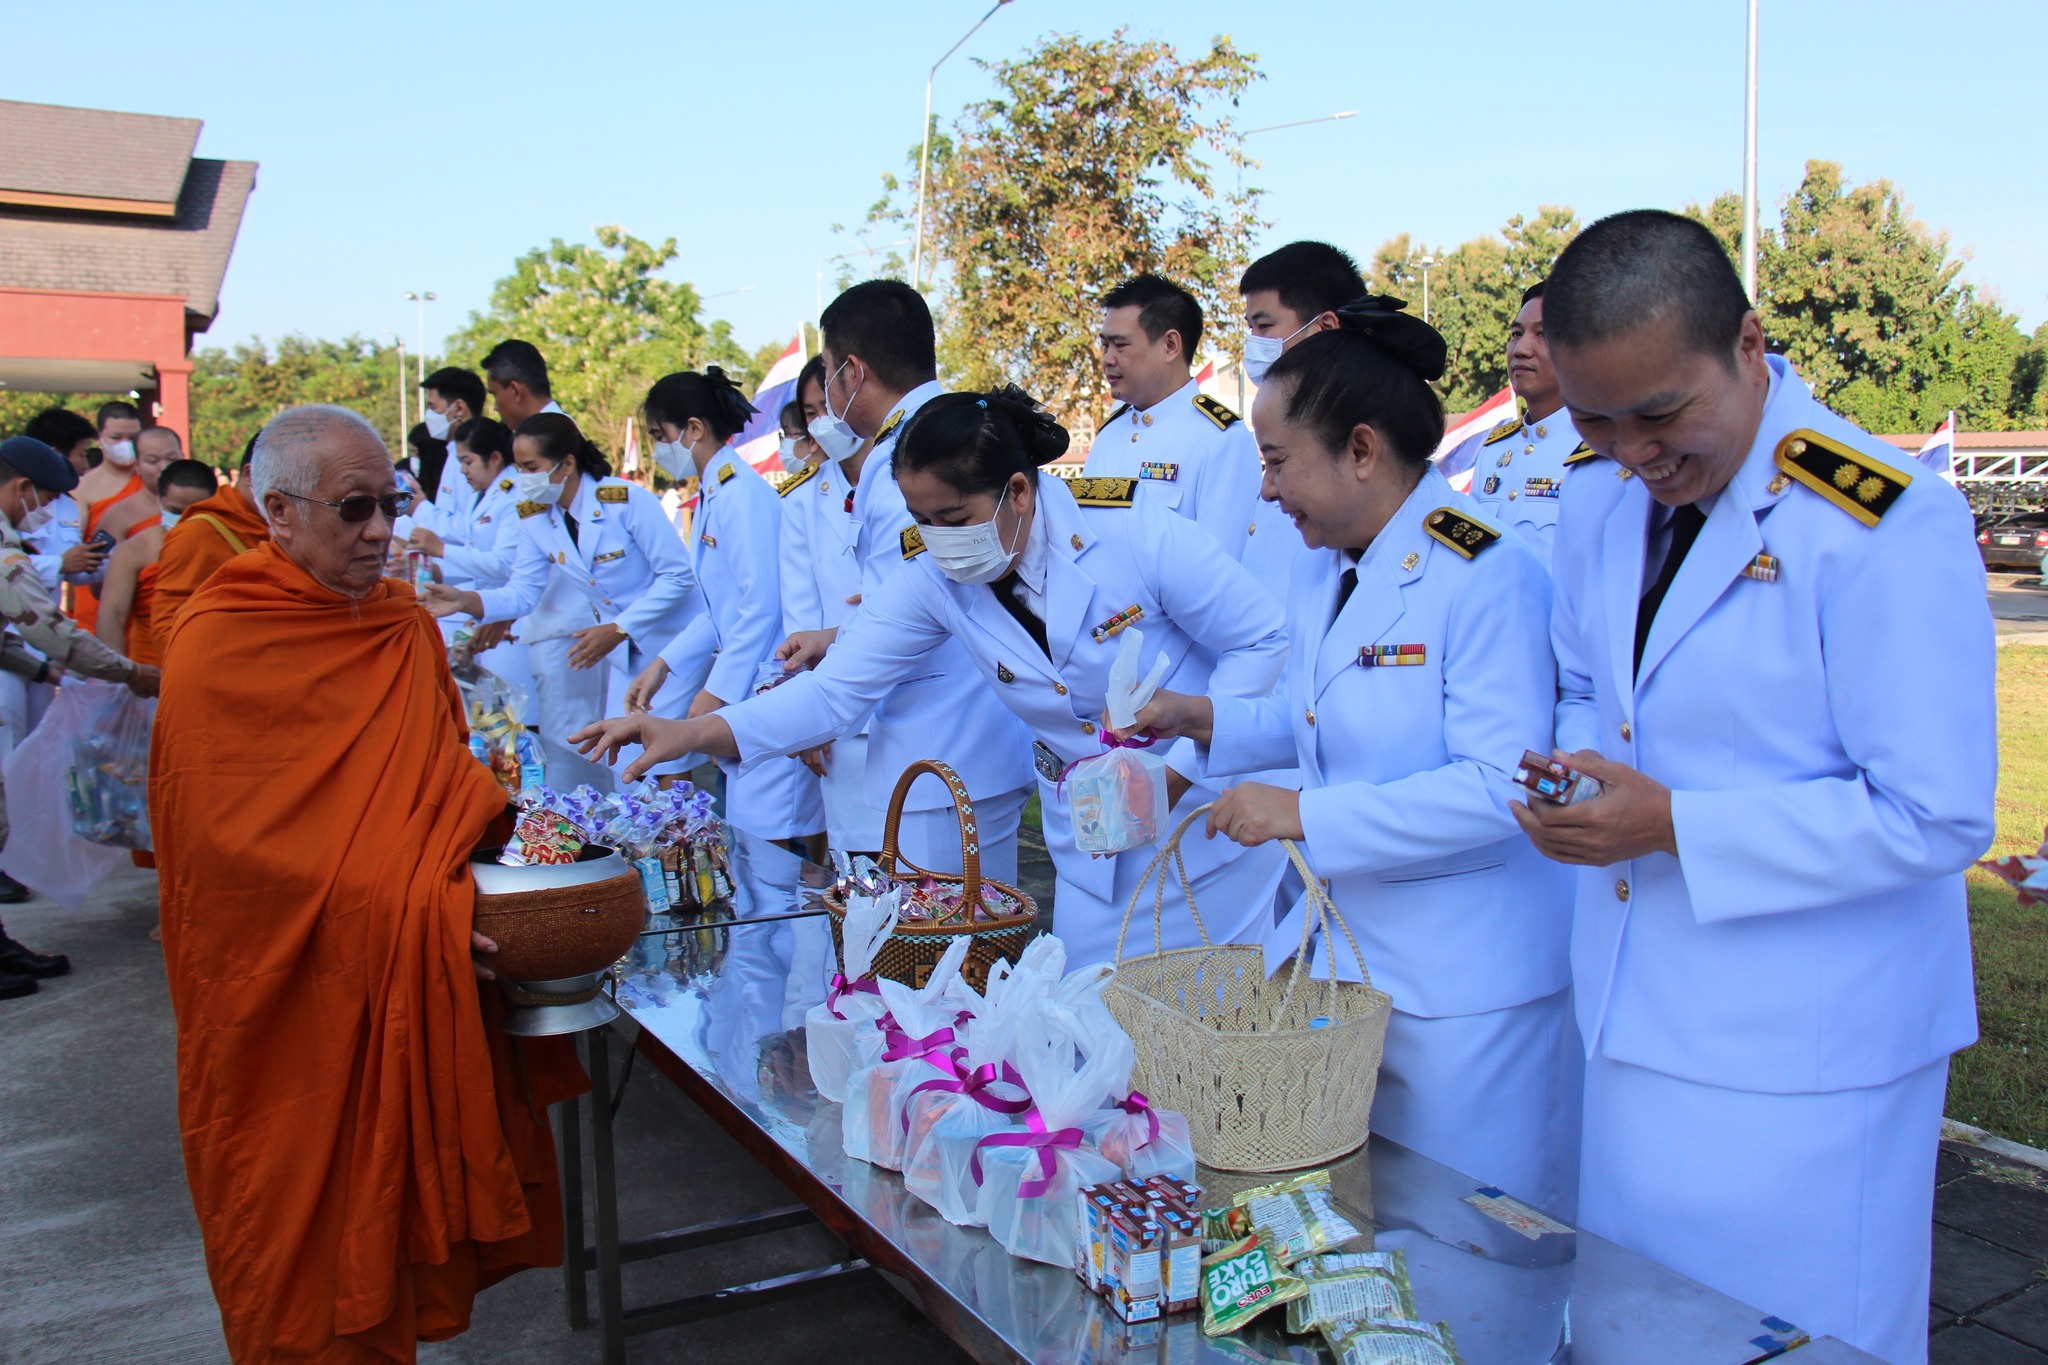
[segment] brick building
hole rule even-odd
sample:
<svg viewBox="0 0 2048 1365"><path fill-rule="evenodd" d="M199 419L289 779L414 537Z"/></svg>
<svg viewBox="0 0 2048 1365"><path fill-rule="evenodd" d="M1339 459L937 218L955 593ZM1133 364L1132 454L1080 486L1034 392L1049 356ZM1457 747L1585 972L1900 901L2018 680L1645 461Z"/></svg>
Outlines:
<svg viewBox="0 0 2048 1365"><path fill-rule="evenodd" d="M0 100L0 388L18 391L140 393L154 422L173 428L190 444L190 340L210 327L247 199L255 184L257 163L194 158L201 121Z"/></svg>

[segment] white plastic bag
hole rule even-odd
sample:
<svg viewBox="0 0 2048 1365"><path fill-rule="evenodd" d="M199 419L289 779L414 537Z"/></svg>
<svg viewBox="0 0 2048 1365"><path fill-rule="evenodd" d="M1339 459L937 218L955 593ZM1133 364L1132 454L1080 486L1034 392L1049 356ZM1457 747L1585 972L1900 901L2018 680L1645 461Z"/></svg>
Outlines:
<svg viewBox="0 0 2048 1365"><path fill-rule="evenodd" d="M887 1009L871 974L874 958L897 925L902 891L896 888L877 898L850 893L842 929L843 961L824 1002L809 1009L804 1018L808 1064L813 1083L821 1098L837 1103L845 1102L847 1081L857 1062L857 1035L873 1032L872 1023Z"/></svg>
<svg viewBox="0 0 2048 1365"><path fill-rule="evenodd" d="M881 1050L849 1075L842 1117L843 1147L847 1156L898 1171L902 1168L905 1134L900 1103L917 1083L944 1074L945 1057L955 1045L952 1024L958 1006L946 996L949 985L958 974L971 943L967 935L955 937L923 989L917 990L888 979L877 982L888 1014L867 1030L869 1038L886 1033ZM864 1038L857 1045L866 1051L875 1045Z"/></svg>
<svg viewBox="0 0 2048 1365"><path fill-rule="evenodd" d="M991 972L982 1007L965 1027L965 1041L950 1075L930 1079L913 1088L903 1113L906 1131L903 1170L905 1190L932 1206L947 1222L976 1227L977 1190L969 1170L974 1151L983 1138L1014 1126L1031 1102L1012 1063L1016 1030L1043 995L1047 980L1034 970L1006 970L1010 964L999 961Z"/></svg>
<svg viewBox="0 0 2048 1365"><path fill-rule="evenodd" d="M1067 797L1078 851L1111 855L1154 843L1165 834L1170 804L1167 797L1167 772L1164 760L1140 747L1120 746L1076 764L1067 780ZM1140 711L1156 692L1170 664L1165 654L1158 654L1148 675L1140 680L1136 674L1144 633L1133 626L1124 632L1107 681L1106 703L1110 728L1127 731Z"/></svg>
<svg viewBox="0 0 2048 1365"><path fill-rule="evenodd" d="M128 693L123 685L81 679L65 681L35 730L8 755L4 767L9 835L4 856L0 861L9 875L74 911L83 905L93 888L122 860L119 850L89 842L72 833L67 787L73 738L88 731L115 692Z"/></svg>
<svg viewBox="0 0 2048 1365"><path fill-rule="evenodd" d="M152 848L148 814L148 759L156 701L138 696L121 684L98 684L106 690L85 731L73 736L66 784L73 833L90 842L120 849L145 850Z"/></svg>

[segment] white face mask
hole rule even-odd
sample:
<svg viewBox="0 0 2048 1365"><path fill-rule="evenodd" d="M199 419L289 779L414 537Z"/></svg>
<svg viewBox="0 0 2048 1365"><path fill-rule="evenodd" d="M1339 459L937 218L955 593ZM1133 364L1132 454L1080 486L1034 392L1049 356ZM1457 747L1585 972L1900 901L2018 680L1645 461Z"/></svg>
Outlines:
<svg viewBox="0 0 2048 1365"><path fill-rule="evenodd" d="M778 437L778 456L782 470L787 473L798 473L806 466L806 462L797 453L799 438L784 434Z"/></svg>
<svg viewBox="0 0 2048 1365"><path fill-rule="evenodd" d="M999 502L996 516L987 522L955 527L925 526L919 528L922 539L935 564L950 580L964 584L992 583L1007 573L1021 543L1022 520L1020 516L1017 548L1006 547L998 524L1002 506ZM1010 499L1007 490L1003 501Z"/></svg>
<svg viewBox="0 0 2048 1365"><path fill-rule="evenodd" d="M104 443L102 447L103 454L108 461L120 467L132 466L137 458L133 441L117 440Z"/></svg>
<svg viewBox="0 0 2048 1365"><path fill-rule="evenodd" d="M32 534L48 524L56 511L51 501L43 501L25 514L18 528L23 534Z"/></svg>
<svg viewBox="0 0 2048 1365"><path fill-rule="evenodd" d="M1288 343L1315 325L1312 319L1286 338L1247 336L1245 343L1243 368L1248 379L1255 384L1262 384L1273 363L1283 354Z"/></svg>
<svg viewBox="0 0 2048 1365"><path fill-rule="evenodd" d="M830 406L830 392L832 383L850 362L850 358L839 366L827 380L824 389L824 410L809 423L809 432L829 459L841 461L851 458L858 450L863 440L850 426L842 416L833 413ZM848 400L849 409L864 383L865 374Z"/></svg>
<svg viewBox="0 0 2048 1365"><path fill-rule="evenodd" d="M450 420L445 412L439 412L429 409L424 415L423 421L430 437L437 440L447 440L450 429Z"/></svg>
<svg viewBox="0 0 2048 1365"><path fill-rule="evenodd" d="M520 471L517 480L517 492L520 501L546 506L557 504L561 496L563 485L554 481L551 472Z"/></svg>
<svg viewBox="0 0 2048 1365"><path fill-rule="evenodd" d="M692 448L682 442L655 441L653 445L653 452L656 462L671 479L679 481L695 476L697 468Z"/></svg>

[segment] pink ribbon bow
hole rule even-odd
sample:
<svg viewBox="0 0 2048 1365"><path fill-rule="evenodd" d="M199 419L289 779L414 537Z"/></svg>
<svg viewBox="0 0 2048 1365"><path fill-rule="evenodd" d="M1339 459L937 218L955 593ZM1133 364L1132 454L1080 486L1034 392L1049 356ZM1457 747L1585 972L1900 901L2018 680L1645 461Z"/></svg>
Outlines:
<svg viewBox="0 0 2048 1365"><path fill-rule="evenodd" d="M1135 1150L1149 1145L1159 1137L1160 1124L1157 1114L1150 1105L1148 1099L1141 1092L1133 1091L1125 1099L1114 1102L1114 1106L1132 1116L1143 1115L1148 1122L1148 1136L1143 1142L1136 1144Z"/></svg>
<svg viewBox="0 0 2048 1365"><path fill-rule="evenodd" d="M1021 1133L1011 1132L991 1135L978 1142L970 1158L970 1170L977 1187L984 1181L979 1154L982 1147L1024 1147L1035 1151L1039 1164L1040 1176L1019 1182L1018 1193L1020 1198L1040 1197L1049 1191L1057 1173L1056 1150L1061 1149L1075 1150L1081 1147L1084 1135L1078 1127L1049 1131L1035 1107L1024 1118L1029 1131Z"/></svg>
<svg viewBox="0 0 2048 1365"><path fill-rule="evenodd" d="M1007 1114L1021 1113L1031 1108L1031 1099L1022 1090L1021 1081L1009 1064L1004 1063L1000 1072L993 1062L970 1070L965 1067L966 1049L957 1047L946 1059L953 1073L951 1077L927 1081L914 1088L901 1118L906 1132L908 1127L908 1103L914 1101L916 1095L928 1091L939 1091L961 1094L989 1110ZM1017 1099L1005 1099L989 1093L989 1087L999 1081L1017 1087L1022 1095Z"/></svg>
<svg viewBox="0 0 2048 1365"><path fill-rule="evenodd" d="M854 993L880 994L877 983L869 976L849 982L843 973L835 972L831 979L825 1003L828 1012L836 1019L844 1021L847 1017L836 1008L839 1001Z"/></svg>
<svg viewBox="0 0 2048 1365"><path fill-rule="evenodd" d="M1127 748L1144 749L1152 747L1157 741L1156 732L1149 727L1144 732L1121 739L1113 738L1107 730L1098 730L1097 735L1105 749ZM1080 764L1100 755L1094 755L1068 763L1062 770L1056 785L1056 795L1061 795L1066 777Z"/></svg>
<svg viewBox="0 0 2048 1365"><path fill-rule="evenodd" d="M921 1038L913 1037L892 1026L887 1032L887 1043L880 1059L885 1062L911 1058L930 1059L930 1055L954 1042L953 1029L943 1027ZM943 1068L943 1063L934 1062L933 1065Z"/></svg>

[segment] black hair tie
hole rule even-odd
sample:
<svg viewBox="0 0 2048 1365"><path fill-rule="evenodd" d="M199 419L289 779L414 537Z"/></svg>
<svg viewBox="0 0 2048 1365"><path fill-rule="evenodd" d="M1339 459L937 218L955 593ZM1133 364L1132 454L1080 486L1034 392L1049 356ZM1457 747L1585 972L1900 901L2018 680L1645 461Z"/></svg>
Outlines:
<svg viewBox="0 0 2048 1365"><path fill-rule="evenodd" d="M1364 337L1380 351L1426 381L1439 380L1446 370L1448 344L1435 327L1406 312L1406 301L1389 295L1364 295L1334 310L1341 329Z"/></svg>

